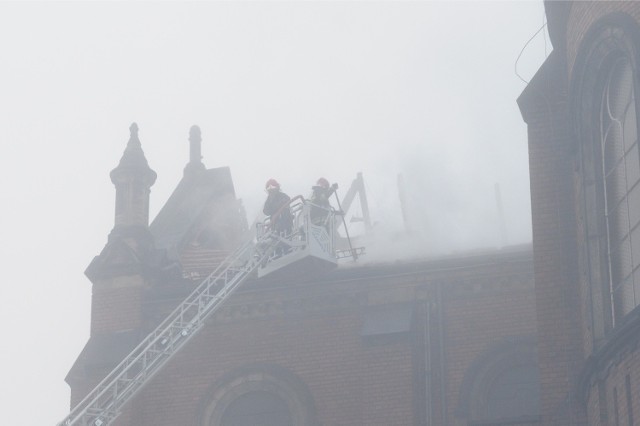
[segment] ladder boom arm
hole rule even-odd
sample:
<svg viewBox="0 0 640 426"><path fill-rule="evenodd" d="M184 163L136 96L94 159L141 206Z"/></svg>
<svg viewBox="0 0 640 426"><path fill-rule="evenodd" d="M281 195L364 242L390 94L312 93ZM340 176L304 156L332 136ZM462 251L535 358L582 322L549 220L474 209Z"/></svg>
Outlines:
<svg viewBox="0 0 640 426"><path fill-rule="evenodd" d="M131 353L82 400L58 426L107 426L119 415L123 407L202 327L207 319L260 265L279 242L269 234L260 236L256 244L251 241L244 245L226 259L153 331L133 349Z"/></svg>

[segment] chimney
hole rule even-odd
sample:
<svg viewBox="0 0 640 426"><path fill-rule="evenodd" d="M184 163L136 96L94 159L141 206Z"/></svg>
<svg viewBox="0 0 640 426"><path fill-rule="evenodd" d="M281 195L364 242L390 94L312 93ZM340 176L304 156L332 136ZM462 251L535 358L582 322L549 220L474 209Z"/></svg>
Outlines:
<svg viewBox="0 0 640 426"><path fill-rule="evenodd" d="M202 163L201 146L201 141L202 141L200 128L197 125L193 125L190 129L189 135L190 149L190 158L189 163L185 166L184 173L185 176L190 175L195 175L206 169L204 164Z"/></svg>

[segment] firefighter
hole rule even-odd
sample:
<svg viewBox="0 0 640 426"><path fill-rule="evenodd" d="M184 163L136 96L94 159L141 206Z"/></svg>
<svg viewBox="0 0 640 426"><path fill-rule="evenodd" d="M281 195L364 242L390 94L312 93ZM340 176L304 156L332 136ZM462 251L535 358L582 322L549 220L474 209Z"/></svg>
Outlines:
<svg viewBox="0 0 640 426"><path fill-rule="evenodd" d="M273 231L282 236L290 235L293 223L293 217L289 207L290 197L280 190L280 185L275 179L271 178L266 182L265 189L267 191L268 195L263 208L263 213L270 217Z"/></svg>
<svg viewBox="0 0 640 426"><path fill-rule="evenodd" d="M322 177L317 180L316 185L312 186L312 194L310 199L311 205L311 212L310 210L311 222L315 225L319 225L327 227L327 221L331 207L329 200L329 197L337 190L338 186L336 183L330 185L328 180Z"/></svg>

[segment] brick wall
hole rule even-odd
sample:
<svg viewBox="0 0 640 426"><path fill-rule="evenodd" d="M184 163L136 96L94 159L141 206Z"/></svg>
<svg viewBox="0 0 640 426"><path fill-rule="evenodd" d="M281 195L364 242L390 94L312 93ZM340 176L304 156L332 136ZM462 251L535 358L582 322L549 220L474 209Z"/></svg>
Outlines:
<svg viewBox="0 0 640 426"><path fill-rule="evenodd" d="M541 373L541 407L544 424L584 425L584 410L573 396L573 390L577 381L584 357L582 350L582 323L577 272L577 251L572 169L570 129L571 122L568 112L564 59L560 52L553 52L518 100L524 119L528 126L529 153L532 207L532 220L538 335L539 365Z"/></svg>
<svg viewBox="0 0 640 426"><path fill-rule="evenodd" d="M348 279L327 279L309 283L283 282L249 283L216 314L215 320L190 342L141 393L117 422L118 426L170 425L201 426L207 411L226 378L249 367L266 372L276 367L285 371L299 381L312 400L312 417L321 425L421 425L430 410L432 424L467 425L468 415L459 413L460 394L465 388L463 382L473 364L494 344L508 338L535 334L535 309L530 251L515 255L503 254L459 260L389 267L363 268L361 274L351 271ZM408 333L368 340L361 335L367 309L377 305L407 303L414 308L413 326ZM175 294L172 300L145 300L144 314L159 319L180 299ZM432 369L428 386L425 378L425 351L429 352ZM430 346L426 345L425 332L429 334Z"/></svg>
<svg viewBox="0 0 640 426"><path fill-rule="evenodd" d="M242 304L252 298L249 294L236 300L237 305L228 307L236 318L211 324L186 347L145 391L137 405L136 425L198 425L207 397L224 376L247 365L276 365L285 368L306 384L313 397L318 418L326 425L413 425L411 345L404 341L380 345L365 345L360 335L365 300L350 295L352 305L344 308L329 307L315 312L306 301L287 300L287 295L277 294L268 297L273 303L270 312L265 317ZM308 297L321 299L320 295L313 291Z"/></svg>
<svg viewBox="0 0 640 426"><path fill-rule="evenodd" d="M591 310L594 302L590 287L586 247L584 208L594 208L584 201L584 188L578 174L582 173L577 144L585 143L574 134L576 111L570 110L573 101L579 97L579 93L568 94L568 88L578 87L571 80L579 77L574 68L589 32L601 18L617 13L627 14L637 21L640 17L640 2L572 2L563 28L554 28L554 33L563 32L566 39L554 46L555 50L518 101L529 130L529 142L536 293L538 316L540 361L544 424L595 425L627 425L626 377L635 367L636 349L614 344L610 335L604 340L600 329L594 331ZM635 391L637 378L630 374L630 400L637 404L640 393ZM601 342L593 342L594 333ZM614 387L618 397L614 405ZM549 18L556 25L560 21ZM598 343L605 344L599 350Z"/></svg>
<svg viewBox="0 0 640 426"><path fill-rule="evenodd" d="M93 285L91 316L91 335L107 333L140 327L142 323L142 314L141 305L145 285L141 277L119 277L112 280L97 283Z"/></svg>
<svg viewBox="0 0 640 426"><path fill-rule="evenodd" d="M504 277L491 276L487 277L477 276L468 278L464 281L451 283L445 290L444 309L446 342L447 393L448 407L448 420L445 424L466 424L467 416L460 416L460 393L466 384L462 382L470 373L470 367L476 359L489 351L497 344L509 339L516 340L523 337L535 337L536 331L535 297L533 279L522 275L508 277L506 270ZM522 280L529 278L528 282Z"/></svg>
<svg viewBox="0 0 640 426"><path fill-rule="evenodd" d="M238 395L262 389L283 398L297 426L342 425L347 426L464 425L472 419L469 403L474 395L462 397L473 368L481 361L485 363L488 349L503 340L536 333L530 246L507 250L479 252L439 259L381 264L363 264L308 279L308 270L296 276L304 279L269 278L246 283L216 314L202 331L129 403L114 424L118 426L209 426ZM152 237L146 228L138 230L135 238L123 242L115 233L101 254L91 264L86 273L93 283L91 337L66 378L72 389L72 403L76 403L99 381L200 282L188 283L186 279L161 279ZM377 314L386 308L399 310L391 320ZM205 276L212 265L196 262L197 271ZM400 329L384 330L389 323ZM481 396L484 388L474 391Z"/></svg>

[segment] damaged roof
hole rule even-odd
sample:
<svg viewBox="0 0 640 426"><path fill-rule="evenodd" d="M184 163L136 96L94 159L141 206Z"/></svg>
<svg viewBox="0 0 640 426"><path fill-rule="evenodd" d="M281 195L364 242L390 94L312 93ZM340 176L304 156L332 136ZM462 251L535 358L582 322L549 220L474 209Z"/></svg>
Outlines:
<svg viewBox="0 0 640 426"><path fill-rule="evenodd" d="M235 193L229 167L221 167L201 171L191 174L186 174L179 183L150 226L150 230L155 240L156 247L168 249L182 247L190 235L190 231L206 210L207 206L213 201L228 196L235 198Z"/></svg>

